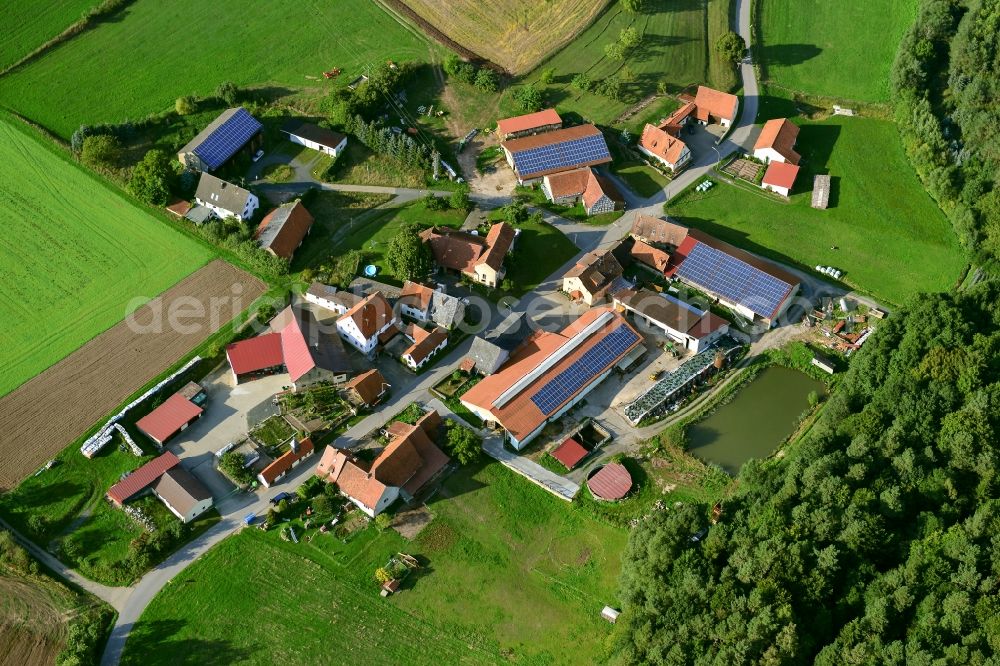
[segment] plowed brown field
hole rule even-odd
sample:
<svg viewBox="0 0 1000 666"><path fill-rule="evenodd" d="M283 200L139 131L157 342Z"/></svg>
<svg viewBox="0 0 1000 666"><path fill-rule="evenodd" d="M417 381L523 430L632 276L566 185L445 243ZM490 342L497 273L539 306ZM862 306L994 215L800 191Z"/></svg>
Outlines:
<svg viewBox="0 0 1000 666"><path fill-rule="evenodd" d="M94 338L70 355L0 399L0 492L10 489L77 438L90 426L113 411L132 394L166 370L264 293L267 287L260 279L217 259L184 279L117 325ZM175 317L181 326L169 326L171 308L181 317ZM158 311L162 313L162 326L156 326ZM201 307L202 316L193 314Z"/></svg>

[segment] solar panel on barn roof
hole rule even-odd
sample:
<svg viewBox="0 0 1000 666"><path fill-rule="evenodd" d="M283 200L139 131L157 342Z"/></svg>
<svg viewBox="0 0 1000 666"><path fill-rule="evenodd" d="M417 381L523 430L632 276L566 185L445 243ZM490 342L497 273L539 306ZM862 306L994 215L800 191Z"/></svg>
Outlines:
<svg viewBox="0 0 1000 666"><path fill-rule="evenodd" d="M636 333L625 324L620 324L617 328L586 352L582 356L539 389L531 398L538 409L548 416L586 384L603 371L619 356L638 339Z"/></svg>
<svg viewBox="0 0 1000 666"><path fill-rule="evenodd" d="M233 155L249 141L262 127L261 123L254 118L244 109L240 108L237 112L223 123L192 151L211 169L216 169Z"/></svg>
<svg viewBox="0 0 1000 666"><path fill-rule="evenodd" d="M586 163L604 160L610 160L610 155L603 135L598 134L521 151L513 154L515 170L523 176L558 169L568 168Z"/></svg>
<svg viewBox="0 0 1000 666"><path fill-rule="evenodd" d="M791 285L722 251L698 242L677 269L677 275L685 280L701 286L728 301L747 307L761 317L769 318L776 311L791 289Z"/></svg>

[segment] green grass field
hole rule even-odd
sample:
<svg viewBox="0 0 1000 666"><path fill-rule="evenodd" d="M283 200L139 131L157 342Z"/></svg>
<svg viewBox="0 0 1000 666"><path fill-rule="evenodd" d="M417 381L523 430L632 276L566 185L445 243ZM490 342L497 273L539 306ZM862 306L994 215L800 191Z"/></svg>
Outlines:
<svg viewBox="0 0 1000 666"><path fill-rule="evenodd" d="M917 0L887 0L880 2L857 0L830 2L823 0L762 0L762 35L763 47L758 56L766 65L768 78L779 85L809 94L875 102L888 101L888 84L890 68L904 31L914 19Z"/></svg>
<svg viewBox="0 0 1000 666"><path fill-rule="evenodd" d="M43 142L16 121L0 118L0 215L9 222L0 240L0 273L5 287L0 294L0 321L5 322L4 344L0 354L0 395L5 394L124 318L129 300L136 296L153 297L205 263L210 257L210 251L159 222Z"/></svg>
<svg viewBox="0 0 1000 666"><path fill-rule="evenodd" d="M493 462L484 467L461 469L448 479L429 507L435 519L411 542L391 530L380 534L370 527L352 536L346 544L326 533L308 541L299 529L300 544L281 541L277 531L246 530L209 551L153 600L132 632L122 664L171 664L184 659L205 663L217 654L225 654L227 663L395 663L408 665L525 663L536 664L600 664L603 643L611 628L598 617L603 604L615 605L618 571L628 531L598 522ZM405 580L402 591L387 599L379 598L373 571L397 551L420 557L425 566Z"/></svg>
<svg viewBox="0 0 1000 666"><path fill-rule="evenodd" d="M0 70L11 65L60 33L83 16L89 8L98 4L99 0L56 0L34 1L25 0L5 6L5 27L3 40L0 44Z"/></svg>
<svg viewBox="0 0 1000 666"><path fill-rule="evenodd" d="M672 93L691 85L706 83L728 89L736 84L735 74L730 68L714 63L714 51L706 48L707 33L715 34L728 20L729 0L692 0L637 14L626 14L616 2L575 40L540 65L526 80L536 82L541 71L552 68L555 74L553 84L543 87L548 103L555 104L560 111L571 111L597 123L608 123L614 120L625 110L656 91L658 82L664 81ZM625 84L622 100L617 102L593 93L581 93L569 84L577 73L585 73L594 83L621 72L625 66L634 74L634 81ZM610 60L604 54L604 45L616 40L620 30L633 25L643 36L643 43L622 62Z"/></svg>
<svg viewBox="0 0 1000 666"><path fill-rule="evenodd" d="M796 146L805 159L789 204L746 183L737 186L720 183L704 194L688 190L666 206L667 213L684 223L757 253L811 270L815 265L831 265L844 271L846 283L890 304L900 304L915 292L948 290L961 274L965 260L947 220L922 188L904 153L894 124L872 119L834 117L822 122L803 124ZM823 211L810 208L813 173L829 173L832 177L830 209Z"/></svg>
<svg viewBox="0 0 1000 666"><path fill-rule="evenodd" d="M66 138L82 123L118 122L169 109L181 94L209 95L226 79L240 85L266 84L277 88L330 87L320 76L325 69L342 67L341 85L360 73L365 65L388 60L426 59L431 45L421 37L407 30L375 4L366 0L342 0L334 4L312 0L276 0L249 8L238 0L222 0L207 3L196 0L176 0L166 5L155 0L137 0L115 21L102 24L50 52L26 68L0 80L0 101Z"/></svg>

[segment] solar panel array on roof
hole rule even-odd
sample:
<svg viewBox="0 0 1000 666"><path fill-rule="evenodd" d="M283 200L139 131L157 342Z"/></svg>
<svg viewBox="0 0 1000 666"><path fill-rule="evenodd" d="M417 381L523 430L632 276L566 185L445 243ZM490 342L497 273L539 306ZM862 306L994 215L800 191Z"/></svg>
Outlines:
<svg viewBox="0 0 1000 666"><path fill-rule="evenodd" d="M791 285L722 251L699 242L693 248L677 269L677 275L683 279L701 286L726 300L746 307L762 317L769 318L775 313L791 289Z"/></svg>
<svg viewBox="0 0 1000 666"><path fill-rule="evenodd" d="M253 137L263 126L245 110L240 108L236 113L222 124L192 151L211 169L216 169L225 162Z"/></svg>
<svg viewBox="0 0 1000 666"><path fill-rule="evenodd" d="M621 324L586 352L570 366L548 382L531 397L532 402L546 415L553 413L556 409L606 368L629 347L638 340L637 334L625 324Z"/></svg>
<svg viewBox="0 0 1000 666"><path fill-rule="evenodd" d="M604 160L610 160L610 155L603 135L599 134L525 150L513 154L515 170L522 176L553 170L569 168L583 164Z"/></svg>

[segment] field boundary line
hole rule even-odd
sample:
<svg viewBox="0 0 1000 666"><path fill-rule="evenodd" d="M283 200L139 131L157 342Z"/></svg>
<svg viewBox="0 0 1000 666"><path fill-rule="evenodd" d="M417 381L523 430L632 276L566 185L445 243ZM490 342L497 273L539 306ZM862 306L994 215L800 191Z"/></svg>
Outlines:
<svg viewBox="0 0 1000 666"><path fill-rule="evenodd" d="M82 17L68 26L61 32L5 68L0 71L0 78L35 61L61 45L86 32L99 26L103 19L112 16L125 9L136 0L105 0L99 5L92 8Z"/></svg>

